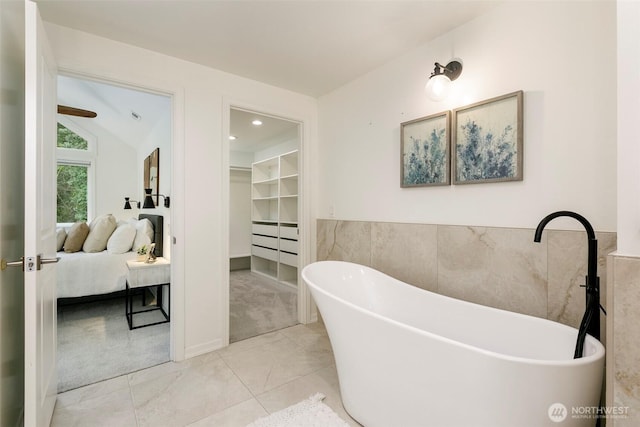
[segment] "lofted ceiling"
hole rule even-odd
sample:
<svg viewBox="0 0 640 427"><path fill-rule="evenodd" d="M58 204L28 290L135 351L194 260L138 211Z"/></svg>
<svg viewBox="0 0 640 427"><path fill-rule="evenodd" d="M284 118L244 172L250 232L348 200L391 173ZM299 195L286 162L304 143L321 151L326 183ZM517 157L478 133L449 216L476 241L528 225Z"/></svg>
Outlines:
<svg viewBox="0 0 640 427"><path fill-rule="evenodd" d="M288 0L138 0L134 1L98 0L37 0L44 20L190 61L314 97L322 96L419 45L423 44L495 7L501 1L467 0L375 0ZM433 58L445 62L451 58Z"/></svg>
<svg viewBox="0 0 640 427"><path fill-rule="evenodd" d="M153 131L162 121L166 122L171 120L171 101L169 97L88 80L59 75L57 87L58 104L89 110L97 113L97 118L66 117L84 129L95 135L107 132L115 136L120 140L135 148L149 137Z"/></svg>

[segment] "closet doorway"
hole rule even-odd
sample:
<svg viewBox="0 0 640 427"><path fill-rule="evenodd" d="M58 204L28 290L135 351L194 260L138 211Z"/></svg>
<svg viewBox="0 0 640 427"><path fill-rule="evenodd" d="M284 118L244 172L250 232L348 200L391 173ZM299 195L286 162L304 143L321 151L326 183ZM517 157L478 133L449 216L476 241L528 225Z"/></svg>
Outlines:
<svg viewBox="0 0 640 427"><path fill-rule="evenodd" d="M299 171L301 132L300 123L238 108L230 108L230 158L229 266L229 339L231 343L295 325L298 321L298 283L299 213L301 181Z"/></svg>

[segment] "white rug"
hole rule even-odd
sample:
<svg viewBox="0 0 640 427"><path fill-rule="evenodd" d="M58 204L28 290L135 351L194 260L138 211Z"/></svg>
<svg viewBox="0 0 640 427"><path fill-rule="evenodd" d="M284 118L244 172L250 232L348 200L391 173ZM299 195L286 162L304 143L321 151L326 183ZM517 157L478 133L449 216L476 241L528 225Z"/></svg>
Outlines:
<svg viewBox="0 0 640 427"><path fill-rule="evenodd" d="M343 420L330 408L321 401L326 397L321 393L317 393L307 399L294 405L259 419L248 425L247 427L349 427L349 425Z"/></svg>

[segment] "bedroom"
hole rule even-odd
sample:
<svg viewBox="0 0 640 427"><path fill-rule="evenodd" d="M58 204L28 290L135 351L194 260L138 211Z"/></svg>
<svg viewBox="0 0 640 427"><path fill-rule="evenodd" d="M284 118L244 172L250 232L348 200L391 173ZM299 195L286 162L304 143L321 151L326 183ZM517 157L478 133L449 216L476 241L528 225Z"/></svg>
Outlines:
<svg viewBox="0 0 640 427"><path fill-rule="evenodd" d="M96 118L58 114L58 147L57 151L58 175L58 255L61 259L58 275L58 361L59 391L66 390L167 361L169 357L169 323L146 328L129 329L125 315L125 296L126 261L137 257L135 250L157 238L155 254L170 259L169 249L170 211L165 202L169 197L152 197L156 208L143 208L144 187L152 187L153 194L171 195L171 99L165 96L68 76L60 75L58 79L58 104L97 112ZM131 316L133 327L159 321L160 311ZM147 308L153 306L155 294L147 294ZM100 243L94 246L99 229L105 229ZM137 311L142 302L139 296L133 296ZM162 305L167 312L168 298L165 293ZM83 242L80 238L90 225L91 229ZM125 197L129 197L131 209L125 209ZM157 163L146 167L151 158ZM136 219L146 215L154 224L145 219Z"/></svg>

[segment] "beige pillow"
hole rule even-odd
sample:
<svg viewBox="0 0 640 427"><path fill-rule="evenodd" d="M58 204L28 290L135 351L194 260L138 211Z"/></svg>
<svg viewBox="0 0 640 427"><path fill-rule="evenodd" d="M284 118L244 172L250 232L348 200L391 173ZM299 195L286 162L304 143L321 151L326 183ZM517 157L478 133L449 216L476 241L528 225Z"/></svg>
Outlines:
<svg viewBox="0 0 640 427"><path fill-rule="evenodd" d="M89 227L86 223L82 222L77 222L68 230L67 237L64 243L64 251L69 253L76 252L81 250L86 239L89 233Z"/></svg>
<svg viewBox="0 0 640 427"><path fill-rule="evenodd" d="M59 228L56 230L57 250L58 251L62 251L63 249L64 244L67 237L67 233L65 229L63 228Z"/></svg>
<svg viewBox="0 0 640 427"><path fill-rule="evenodd" d="M83 245L83 251L88 253L105 251L107 244L109 238L116 228L117 224L115 217L111 214L107 214L98 217L93 220L89 226L90 231Z"/></svg>

